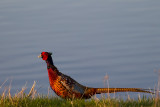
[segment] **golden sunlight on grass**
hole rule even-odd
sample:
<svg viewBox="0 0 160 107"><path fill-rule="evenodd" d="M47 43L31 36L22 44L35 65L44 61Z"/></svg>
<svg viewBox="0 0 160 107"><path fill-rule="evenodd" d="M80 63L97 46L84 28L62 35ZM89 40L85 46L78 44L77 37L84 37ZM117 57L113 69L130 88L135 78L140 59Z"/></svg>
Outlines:
<svg viewBox="0 0 160 107"><path fill-rule="evenodd" d="M159 91L160 83L160 70L156 73L158 73L158 81L156 91L155 89L156 94L152 94L151 92L151 97L144 96L140 96L140 94L137 95L138 100L133 100L127 92L127 99L125 100L122 98L116 98L114 94L114 96L113 99L107 92L107 98L105 98L105 96L101 98L96 97L96 95L90 99L86 100L82 99L67 99L65 100L58 97L51 96L50 93L53 91L48 88L48 94L46 95L40 95L35 87L36 85L36 81L34 81L29 93L24 92L27 90L26 84L22 87L20 91L18 91L13 95L11 95L11 82L9 87L6 87L4 86L7 80L4 81L0 86L0 90L4 89L2 93L0 95L0 107L37 107L41 106L42 107L50 106L57 107L55 106L64 107L68 107L66 106L73 107L90 106L94 107L105 106L103 107L110 106L117 107L122 106L126 107L131 106L137 106L142 107L146 106L157 107L160 105ZM104 78L104 86L109 88L109 76L106 74Z"/></svg>

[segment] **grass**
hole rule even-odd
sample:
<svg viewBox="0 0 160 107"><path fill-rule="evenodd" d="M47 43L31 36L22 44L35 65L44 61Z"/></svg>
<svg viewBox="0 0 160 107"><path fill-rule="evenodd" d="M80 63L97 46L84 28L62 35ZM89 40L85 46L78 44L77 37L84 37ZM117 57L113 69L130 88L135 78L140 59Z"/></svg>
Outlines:
<svg viewBox="0 0 160 107"><path fill-rule="evenodd" d="M148 98L144 97L140 100L129 100L115 99L117 98L111 99L103 99L103 98L99 100L91 99L87 100L81 99L75 100L77 99L71 100L66 100L54 97L48 98L47 96L43 96L34 98L26 97L26 96L22 98L15 98L17 97L12 98L12 100L8 97L3 98L3 100L1 96L0 107L108 107L106 106L115 107L144 107L148 106L153 107L158 107L160 103L160 100L158 100L155 104L155 99L153 98Z"/></svg>
<svg viewBox="0 0 160 107"><path fill-rule="evenodd" d="M122 98L116 98L114 95L114 98L111 98L110 94L107 98L103 97L100 99L99 99L95 96L92 98L87 100L81 99L69 99L65 100L58 97L49 96L49 94L44 96L38 94L36 89L35 88L36 82L34 81L29 93L25 93L26 87L22 87L22 89L14 95L12 97L10 92L11 88L12 87L5 88L3 92L0 96L0 107L108 107L106 106L113 107L149 107L159 107L160 105L160 100L158 95L152 95L152 97L148 97L144 96L142 98L139 94L137 100L131 99L129 95L128 94L128 98L125 100ZM1 84L0 88L0 90L2 86Z"/></svg>
<svg viewBox="0 0 160 107"><path fill-rule="evenodd" d="M159 91L160 83L160 70L159 73L159 77L158 81L157 90L156 94L152 95L150 96L152 97L143 96L142 98L139 93L137 97L138 98L137 100L130 98L129 94L127 98L127 99L124 100L123 98L118 98L114 96L112 99L108 92L108 94L105 94L109 97L105 98L105 97L100 98L100 99L95 96L92 98L87 100L81 99L62 99L58 97L50 96L49 93L50 90L48 90L48 95L40 95L35 88L36 84L35 80L29 92L30 93L25 93L26 87L27 86L22 87L22 89L15 94L13 95L11 95L10 90L11 90L11 86L7 87L9 88L4 88L4 90L0 95L0 107L109 107L107 106L112 107L159 107L160 105ZM107 82L109 88L108 79L108 74L105 78L105 79ZM0 86L0 89L2 89L2 87L5 83L7 80Z"/></svg>

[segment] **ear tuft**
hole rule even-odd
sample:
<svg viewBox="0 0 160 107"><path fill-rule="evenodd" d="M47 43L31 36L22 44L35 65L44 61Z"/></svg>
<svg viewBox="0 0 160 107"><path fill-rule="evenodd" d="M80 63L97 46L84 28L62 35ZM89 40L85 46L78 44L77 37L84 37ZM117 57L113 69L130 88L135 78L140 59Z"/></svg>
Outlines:
<svg viewBox="0 0 160 107"><path fill-rule="evenodd" d="M49 55L52 55L52 52L48 52Z"/></svg>

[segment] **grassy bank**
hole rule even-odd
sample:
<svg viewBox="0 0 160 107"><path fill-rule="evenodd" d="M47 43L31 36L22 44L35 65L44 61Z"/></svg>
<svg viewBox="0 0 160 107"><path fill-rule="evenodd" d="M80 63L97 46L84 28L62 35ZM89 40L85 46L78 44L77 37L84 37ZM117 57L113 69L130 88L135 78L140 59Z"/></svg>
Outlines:
<svg viewBox="0 0 160 107"><path fill-rule="evenodd" d="M58 98L53 97L49 98L46 96L37 97L33 98L27 97L27 96L22 98L14 97L9 98L9 97L2 98L2 96L1 95L0 106L1 107L108 107L106 106L113 107L144 107L148 106L155 107L159 107L160 101L153 98L148 98L144 97L144 98L138 100L134 100L130 99L130 100L115 99L107 99L109 98L103 99L103 98L99 100L100 99L96 99L82 100L84 99L78 100L66 100Z"/></svg>
<svg viewBox="0 0 160 107"><path fill-rule="evenodd" d="M112 98L110 97L98 99L97 97L93 97L93 98L87 100L81 99L72 99L68 100L62 99L58 97L55 97L47 95L43 96L38 94L36 89L35 88L36 83L35 81L29 93L25 93L26 87L24 87L18 92L14 95L11 96L10 90L12 89L10 87L6 88L5 88L4 92L0 95L0 107L108 107L106 106L113 107L149 107L159 107L160 105L160 100L157 94L157 97L156 94L151 96L152 97L143 97L137 96L138 99L137 100L131 99L128 95L128 98L124 100L125 99L119 98Z"/></svg>
<svg viewBox="0 0 160 107"><path fill-rule="evenodd" d="M124 100L123 98L111 97L110 97L109 92L106 97L107 98L102 98L98 99L97 97L93 97L93 98L87 100L81 99L62 99L58 97L49 96L49 92L48 91L48 95L43 95L45 96L40 95L35 88L36 82L33 83L32 88L31 88L29 93L25 93L26 87L24 87L19 91L17 91L17 93L13 95L11 95L10 90L11 90L10 86L6 88L3 89L5 90L1 93L0 94L0 107L109 107L107 106L112 107L160 107L159 89L158 87L160 87L160 79L159 77L158 83L157 90L156 94L151 94L150 98L145 96L141 97L138 93L137 98L139 99L132 99L128 94L128 98ZM1 89L5 82L0 86L0 90ZM107 97L108 95L109 97Z"/></svg>

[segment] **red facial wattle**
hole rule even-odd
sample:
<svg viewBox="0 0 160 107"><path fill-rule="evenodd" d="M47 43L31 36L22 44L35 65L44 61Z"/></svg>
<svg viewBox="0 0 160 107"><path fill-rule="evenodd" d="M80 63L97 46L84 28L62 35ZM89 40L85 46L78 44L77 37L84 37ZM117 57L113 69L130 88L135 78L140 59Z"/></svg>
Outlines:
<svg viewBox="0 0 160 107"><path fill-rule="evenodd" d="M41 53L42 57L43 60L47 60L48 58L48 53L47 52L43 52Z"/></svg>

